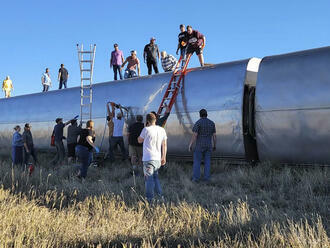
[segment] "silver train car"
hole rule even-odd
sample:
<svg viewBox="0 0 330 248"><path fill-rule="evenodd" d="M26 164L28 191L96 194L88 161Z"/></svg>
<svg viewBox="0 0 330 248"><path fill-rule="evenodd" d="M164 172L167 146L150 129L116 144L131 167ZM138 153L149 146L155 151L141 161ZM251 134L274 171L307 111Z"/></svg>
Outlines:
<svg viewBox="0 0 330 248"><path fill-rule="evenodd" d="M327 94L330 90L330 47L326 47L294 53L263 58L262 60L255 58L232 62L194 69L185 76L182 88L165 127L168 135L168 155L183 158L192 158L188 148L194 122L199 119L199 110L203 108L207 109L209 118L216 122L217 138L217 150L213 153L213 158L230 159L245 159L249 161L274 161L282 163L317 163L326 164L330 163L330 154L327 147L330 140L330 121L329 98ZM31 122L36 149L50 149L50 138L57 116L67 120L80 113L80 87L19 96L0 100L0 147L10 147L13 126ZM118 81L93 84L93 119L96 125L97 143L105 151L108 146L108 135L105 129L106 115L106 102L111 101L119 103L127 108L126 117L126 127L134 121L134 117L138 114L144 115L151 111L157 111L171 76L170 72L154 75ZM123 133L127 137L127 127Z"/></svg>

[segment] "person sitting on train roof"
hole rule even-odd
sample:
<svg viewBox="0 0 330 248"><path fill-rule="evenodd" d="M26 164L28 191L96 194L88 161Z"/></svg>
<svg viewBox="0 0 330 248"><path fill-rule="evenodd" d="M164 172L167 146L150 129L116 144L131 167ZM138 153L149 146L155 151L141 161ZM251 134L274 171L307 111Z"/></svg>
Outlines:
<svg viewBox="0 0 330 248"><path fill-rule="evenodd" d="M2 89L5 93L5 98L9 98L11 95L11 91L13 90L13 86L12 81L8 75L5 80L4 80L2 85Z"/></svg>
<svg viewBox="0 0 330 248"><path fill-rule="evenodd" d="M52 83L51 80L49 72L49 70L47 67L45 70L45 73L42 74L41 80L43 87L43 91L41 92L47 92L51 86Z"/></svg>
<svg viewBox="0 0 330 248"><path fill-rule="evenodd" d="M58 74L59 88L60 89L62 89L62 86L64 86L64 88L67 88L67 82L69 75L68 71L65 67L64 69L64 64L61 64L60 67Z"/></svg>
<svg viewBox="0 0 330 248"><path fill-rule="evenodd" d="M197 30L193 30L191 26L189 24L187 27L187 37L186 37L188 45L187 44L187 48L186 52L188 56L190 54L192 55L195 51L198 57L201 66L204 66L204 62L203 51L206 43L206 39L205 36L198 31Z"/></svg>
<svg viewBox="0 0 330 248"><path fill-rule="evenodd" d="M131 51L131 56L127 57L123 64L122 63L121 69L121 71L124 67L126 63L128 63L127 67L125 71L124 77L125 79L130 78L137 77L136 71L137 69L138 75L139 77L140 75L140 62L136 55L136 51L134 50Z"/></svg>
<svg viewBox="0 0 330 248"><path fill-rule="evenodd" d="M54 165L60 164L64 161L65 153L65 149L63 143L63 139L65 139L65 136L64 138L63 133L64 127L71 123L72 120L70 120L64 123L62 118L57 118L56 120L56 124L54 127L53 134L55 137L56 156L54 158L50 163Z"/></svg>
<svg viewBox="0 0 330 248"><path fill-rule="evenodd" d="M164 103L166 110L165 108L165 112L164 116L160 117L160 115L159 115L154 111L150 112L153 113L155 115L157 120L156 121L156 125L159 126L164 127L165 123L167 120L170 114L170 110L169 106Z"/></svg>
<svg viewBox="0 0 330 248"><path fill-rule="evenodd" d="M164 71L165 72L174 71L176 67L178 61L177 60L174 56L166 53L166 51L162 51L161 54L161 59L162 67Z"/></svg>
<svg viewBox="0 0 330 248"><path fill-rule="evenodd" d="M110 67L110 68L112 67L113 68L114 76L114 80L117 80L117 73L118 71L121 80L123 79L122 77L121 66L124 62L124 56L122 51L118 48L118 43L114 44L114 48L115 50L111 52Z"/></svg>
<svg viewBox="0 0 330 248"><path fill-rule="evenodd" d="M122 159L123 161L126 160L126 151L124 143L123 134L123 129L125 122L125 118L123 114L122 106L120 104L116 104L112 102L111 104L112 108L112 116L115 116L115 107L120 110L119 114L118 112L116 118L113 118L114 127L113 131L113 135L111 139L111 149L113 149L118 145L119 145L122 155ZM112 160L114 161L114 155Z"/></svg>
<svg viewBox="0 0 330 248"><path fill-rule="evenodd" d="M148 64L147 65L148 71L148 75L151 75L152 73L152 66L153 68L155 73L157 74L159 73L157 63L160 57L160 53L157 44L155 44L155 40L156 40L153 36L150 40L150 44L149 42L144 48L144 53L143 55L144 59L144 63Z"/></svg>
<svg viewBox="0 0 330 248"><path fill-rule="evenodd" d="M204 109L199 110L200 118L195 124L192 130L193 134L190 142L188 150L192 152L192 147L194 143L196 143L194 151L193 160L193 173L192 182L198 182L200 178L200 167L202 159L204 160L204 181L210 181L210 170L211 152L216 150L216 132L215 123L207 118L207 111Z"/></svg>

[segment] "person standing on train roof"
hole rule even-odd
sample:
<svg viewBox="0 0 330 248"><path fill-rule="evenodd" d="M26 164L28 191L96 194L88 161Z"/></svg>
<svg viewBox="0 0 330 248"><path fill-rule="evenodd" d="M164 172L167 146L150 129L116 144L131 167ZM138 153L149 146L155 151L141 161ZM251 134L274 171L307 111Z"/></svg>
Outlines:
<svg viewBox="0 0 330 248"><path fill-rule="evenodd" d="M86 178L89 165L91 164L92 160L93 152L92 154L93 148L97 154L98 153L100 152L99 148L94 144L95 140L94 122L92 120L88 120L86 124L86 128L81 130L78 143L75 149L76 155L77 153L78 160L81 164L80 169L78 174L78 178Z"/></svg>
<svg viewBox="0 0 330 248"><path fill-rule="evenodd" d="M49 70L50 69L46 68L44 73L42 75L41 80L43 87L43 92L47 92L51 86L52 83L51 80L49 72Z"/></svg>
<svg viewBox="0 0 330 248"><path fill-rule="evenodd" d="M112 115L117 117L115 118L113 118L114 127L113 131L113 135L111 139L111 148L113 149L118 145L119 145L122 155L122 161L126 160L126 151L124 143L123 134L123 130L125 122L125 118L123 113L122 106L119 104L112 103ZM119 109L121 111L115 115L115 114L115 107Z"/></svg>
<svg viewBox="0 0 330 248"><path fill-rule="evenodd" d="M208 182L210 179L210 170L211 156L211 152L216 150L216 131L214 122L207 118L207 111L204 109L199 110L200 118L195 124L192 130L193 134L189 146L189 151L192 151L192 147L194 143L196 143L194 151L193 160L193 173L192 182L199 182L200 176L200 167L202 159L204 160L204 181Z"/></svg>
<svg viewBox="0 0 330 248"><path fill-rule="evenodd" d="M58 74L59 88L60 89L62 89L62 86L64 86L64 88L67 88L67 81L69 77L68 69L64 68L64 64L61 64L60 67Z"/></svg>
<svg viewBox="0 0 330 248"><path fill-rule="evenodd" d="M65 139L65 136L64 138L63 133L64 127L71 123L72 120L70 120L64 123L62 118L57 118L56 120L56 124L54 127L53 133L55 138L56 155L54 158L50 163L54 165L60 164L64 161L65 155L65 149L63 143L63 139Z"/></svg>
<svg viewBox="0 0 330 248"><path fill-rule="evenodd" d="M198 31L197 30L193 30L191 26L189 24L187 27L187 43L188 41L186 53L187 55L191 54L191 55L195 52L199 59L200 65L203 66L204 66L204 62L203 51L206 43L206 39L205 36Z"/></svg>
<svg viewBox="0 0 330 248"><path fill-rule="evenodd" d="M113 50L111 54L110 65L110 69L111 67L113 68L114 76L114 80L117 80L117 73L118 71L121 80L123 79L122 77L121 66L124 62L124 58L123 53L118 47L118 43L114 44L114 52Z"/></svg>
<svg viewBox="0 0 330 248"><path fill-rule="evenodd" d="M9 98L11 96L11 92L13 89L13 85L12 81L8 75L5 80L4 80L2 85L2 89L5 93L5 98Z"/></svg>
<svg viewBox="0 0 330 248"><path fill-rule="evenodd" d="M23 141L22 136L20 133L21 129L19 125L18 125L14 127L14 131L12 139L12 164L14 165L18 164L22 166L23 164Z"/></svg>
<svg viewBox="0 0 330 248"><path fill-rule="evenodd" d="M147 65L148 71L148 75L151 75L152 73L152 66L153 68L155 73L157 74L159 73L157 63L160 58L160 53L158 47L158 45L154 43L156 39L153 36L150 40L150 43L145 46L144 49L144 53L143 55L144 59L144 63L148 64Z"/></svg>
<svg viewBox="0 0 330 248"><path fill-rule="evenodd" d="M184 65L186 53L187 43L187 32L184 24L181 24L180 27L180 31L181 31L178 36L178 45L176 53L178 56L179 49L180 51L180 56L182 56L182 66Z"/></svg>
<svg viewBox="0 0 330 248"><path fill-rule="evenodd" d="M122 63L121 69L121 71L124 67L126 63L128 63L127 67L125 71L124 77L125 79L130 78L137 77L137 75L140 76L140 62L136 55L137 54L135 50L132 50L131 52L131 56L127 57L123 64ZM139 73L136 73L136 69L137 71Z"/></svg>

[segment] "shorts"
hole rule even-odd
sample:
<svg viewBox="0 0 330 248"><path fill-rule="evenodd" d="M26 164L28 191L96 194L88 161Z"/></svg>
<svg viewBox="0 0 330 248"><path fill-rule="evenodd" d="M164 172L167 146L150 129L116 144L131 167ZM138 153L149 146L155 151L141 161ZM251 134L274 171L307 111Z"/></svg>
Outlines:
<svg viewBox="0 0 330 248"><path fill-rule="evenodd" d="M72 144L67 144L68 152L68 157L73 157L77 156L75 154L75 148L77 144L78 143L70 143Z"/></svg>
<svg viewBox="0 0 330 248"><path fill-rule="evenodd" d="M202 50L201 47L188 46L187 50L186 51L187 54L193 54L195 51L197 56L198 55L202 54Z"/></svg>
<svg viewBox="0 0 330 248"><path fill-rule="evenodd" d="M141 160L143 153L143 147L141 146L137 146L129 145L129 155L130 157L134 156L140 158Z"/></svg>

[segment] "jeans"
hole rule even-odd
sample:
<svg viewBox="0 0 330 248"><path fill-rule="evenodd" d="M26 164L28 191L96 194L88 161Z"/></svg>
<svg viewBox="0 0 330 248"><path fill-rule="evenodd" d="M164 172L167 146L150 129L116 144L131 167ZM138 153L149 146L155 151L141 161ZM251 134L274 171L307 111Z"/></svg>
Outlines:
<svg viewBox="0 0 330 248"><path fill-rule="evenodd" d="M158 171L161 166L161 161L152 160L150 161L144 161L143 164L143 168L145 180L145 183L146 197L149 203L151 202L154 196L154 190L158 196L162 196L162 192L160 183L158 177Z"/></svg>
<svg viewBox="0 0 330 248"><path fill-rule="evenodd" d="M130 78L137 77L136 71L135 70L131 70L127 69L125 71L124 77L125 79Z"/></svg>
<svg viewBox="0 0 330 248"><path fill-rule="evenodd" d="M43 85L43 92L47 92L49 89L49 85Z"/></svg>
<svg viewBox="0 0 330 248"><path fill-rule="evenodd" d="M153 74L152 73L152 66L153 68L155 73L157 74L159 73L157 65L157 61L153 60L147 60L148 74L149 75Z"/></svg>
<svg viewBox="0 0 330 248"><path fill-rule="evenodd" d="M57 163L62 163L64 159L65 155L65 150L62 139L61 141L56 141L55 139L56 155L52 161L50 162L54 165L59 164Z"/></svg>
<svg viewBox="0 0 330 248"><path fill-rule="evenodd" d="M109 148L108 157L110 160L110 162L116 161L115 160L113 152L112 142L112 138L110 135L109 140Z"/></svg>
<svg viewBox="0 0 330 248"><path fill-rule="evenodd" d="M186 55L186 48L188 47L184 47L180 49L180 55L182 56L181 65L183 67L185 63Z"/></svg>
<svg viewBox="0 0 330 248"><path fill-rule="evenodd" d="M25 157L24 159L24 163L27 164L29 163L30 157L32 155L34 162L35 163L37 163L37 159L35 151L34 146L28 145L29 154L26 150L24 146L24 153Z"/></svg>
<svg viewBox="0 0 330 248"><path fill-rule="evenodd" d="M193 180L196 181L200 179L200 167L202 159L204 159L204 179L205 181L209 181L210 179L210 168L211 152L211 148L196 148L193 155L194 159L193 166Z"/></svg>
<svg viewBox="0 0 330 248"><path fill-rule="evenodd" d="M114 79L115 80L117 80L117 70L119 74L121 81L123 78L122 77L122 73L120 69L121 67L121 65L113 65Z"/></svg>
<svg viewBox="0 0 330 248"><path fill-rule="evenodd" d="M85 178L87 175L88 168L90 164L92 161L92 155L93 155L92 151L89 151L87 147L81 145L77 145L75 149L76 154L78 158L78 161L81 163L79 176Z"/></svg>
<svg viewBox="0 0 330 248"><path fill-rule="evenodd" d="M116 137L112 136L111 139L111 146L112 152L114 148L115 149L118 144L120 147L120 148L122 155L122 159L125 160L126 158L126 152L124 144L123 136ZM113 157L114 159L114 156Z"/></svg>
<svg viewBox="0 0 330 248"><path fill-rule="evenodd" d="M62 86L64 86L64 88L68 88L67 87L66 83L67 85L67 80L60 80L59 85L59 89L62 89Z"/></svg>

